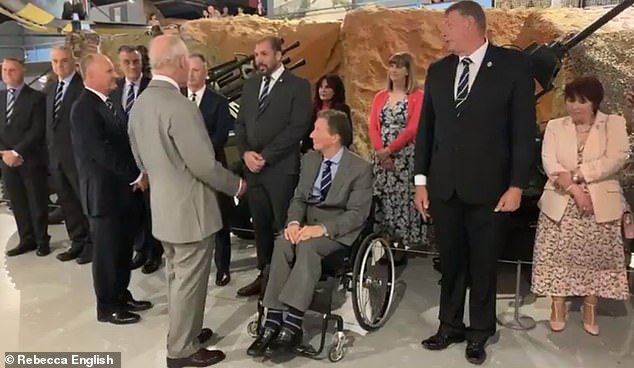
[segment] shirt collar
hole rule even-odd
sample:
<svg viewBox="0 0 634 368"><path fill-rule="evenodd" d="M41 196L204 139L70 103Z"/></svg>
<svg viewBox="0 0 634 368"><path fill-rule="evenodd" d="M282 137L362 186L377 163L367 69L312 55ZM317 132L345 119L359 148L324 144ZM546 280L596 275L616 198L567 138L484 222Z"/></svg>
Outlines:
<svg viewBox="0 0 634 368"><path fill-rule="evenodd" d="M127 78L125 78L125 84L129 86L131 84L129 83L134 83L135 87L141 86L140 85L143 77L142 73L137 80L131 81Z"/></svg>
<svg viewBox="0 0 634 368"><path fill-rule="evenodd" d="M108 98L107 96L102 93L95 90L87 86L85 86L86 90L87 90L95 94L96 95L105 103Z"/></svg>
<svg viewBox="0 0 634 368"><path fill-rule="evenodd" d="M472 63L476 65L480 65L482 62L484 58L489 44L488 39L485 39L485 42L476 50L470 55L458 57L460 61L468 57L472 62Z"/></svg>
<svg viewBox="0 0 634 368"><path fill-rule="evenodd" d="M177 82L173 79L167 76L161 75L154 75L152 79L155 80L171 83L169 84L173 85L178 91L182 91L181 90Z"/></svg>
<svg viewBox="0 0 634 368"><path fill-rule="evenodd" d="M192 91L189 87L188 90L188 96L190 96L195 93L197 97L202 97L203 93L204 94L206 87L204 84L199 90L195 91Z"/></svg>
<svg viewBox="0 0 634 368"><path fill-rule="evenodd" d="M281 76L285 70L284 65L282 64L270 75L271 81L276 82Z"/></svg>
<svg viewBox="0 0 634 368"><path fill-rule="evenodd" d="M74 77L76 72L73 72L72 74L67 77L63 79L59 79L58 77L58 82L64 82L64 86L68 86Z"/></svg>
<svg viewBox="0 0 634 368"><path fill-rule="evenodd" d="M12 86L6 85L6 87L7 91L11 89L13 89L15 90L14 94L16 95L20 93L20 92L23 88L25 84L23 83L19 85L14 87Z"/></svg>
<svg viewBox="0 0 634 368"><path fill-rule="evenodd" d="M339 165L340 162L342 158L344 150L344 147L341 147L337 153L331 158L329 159L325 159L327 158L323 157L323 162L327 161L331 161L333 165Z"/></svg>

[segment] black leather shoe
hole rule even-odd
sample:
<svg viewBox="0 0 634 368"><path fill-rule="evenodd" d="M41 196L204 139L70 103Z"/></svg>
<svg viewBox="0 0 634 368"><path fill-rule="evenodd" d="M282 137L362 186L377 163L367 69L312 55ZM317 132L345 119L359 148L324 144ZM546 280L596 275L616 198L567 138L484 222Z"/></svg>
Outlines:
<svg viewBox="0 0 634 368"><path fill-rule="evenodd" d="M124 302L124 307L127 311L138 312L147 310L152 308L153 306L152 302L146 301L138 301L131 298L131 299L128 300Z"/></svg>
<svg viewBox="0 0 634 368"><path fill-rule="evenodd" d="M109 314L98 315L98 322L105 322L114 324L118 325L131 324L136 323L140 321L140 315L126 311L120 311L116 312L113 312Z"/></svg>
<svg viewBox="0 0 634 368"><path fill-rule="evenodd" d="M269 344L269 345L265 351L264 355L268 357L272 357L275 355L282 353L292 352L301 345L303 339L303 335L302 331L295 332L287 327L283 327L278 335L273 342Z"/></svg>
<svg viewBox="0 0 634 368"><path fill-rule="evenodd" d="M450 346L451 344L456 343L462 343L465 339L464 335L448 335L438 332L438 333L425 340L422 341L422 346L429 350L443 350Z"/></svg>
<svg viewBox="0 0 634 368"><path fill-rule="evenodd" d="M131 270L133 270L141 267L146 263L147 259L147 258L144 254L137 252L131 261Z"/></svg>
<svg viewBox="0 0 634 368"><path fill-rule="evenodd" d="M34 245L24 245L20 244L14 248L7 251L6 254L8 257L12 257L27 253L31 251L35 250L38 248Z"/></svg>
<svg viewBox="0 0 634 368"><path fill-rule="evenodd" d="M480 343L468 341L465 353L466 360L471 363L476 365L480 365L484 363L487 357L484 343Z"/></svg>
<svg viewBox="0 0 634 368"><path fill-rule="evenodd" d="M225 286L231 281L231 277L229 272L225 272L223 271L221 272L217 272L216 275L216 280L215 282L217 286Z"/></svg>
<svg viewBox="0 0 634 368"><path fill-rule="evenodd" d="M241 297L248 297L260 294L262 289L262 275L258 275L258 277L250 284L242 288L237 291L237 295Z"/></svg>
<svg viewBox="0 0 634 368"><path fill-rule="evenodd" d="M209 328L203 328L197 337L198 343L201 344L201 345L206 343L211 339L213 335L213 331Z"/></svg>
<svg viewBox="0 0 634 368"><path fill-rule="evenodd" d="M143 265L142 269L142 273L145 274L150 274L155 272L160 268L161 264L161 259L159 258L158 260L154 260L150 259Z"/></svg>
<svg viewBox="0 0 634 368"><path fill-rule="evenodd" d="M50 225L61 224L64 220L64 215L63 211L60 206L52 210L48 212L48 224Z"/></svg>
<svg viewBox="0 0 634 368"><path fill-rule="evenodd" d="M255 340L247 349L247 355L254 357L262 356L267 348L278 335L280 330L273 329L268 327L264 327L261 333Z"/></svg>
<svg viewBox="0 0 634 368"><path fill-rule="evenodd" d="M70 248L70 249L61 253L57 254L56 258L61 262L65 262L70 261L75 259L80 255L81 251L78 249Z"/></svg>
<svg viewBox="0 0 634 368"><path fill-rule="evenodd" d="M170 368L195 367L205 367L213 365L218 363L225 359L225 355L222 351L214 350L200 349L195 353L185 358L167 358L167 367Z"/></svg>
<svg viewBox="0 0 634 368"><path fill-rule="evenodd" d="M83 254L76 258L76 263L80 265L86 264L92 262L92 257Z"/></svg>
<svg viewBox="0 0 634 368"><path fill-rule="evenodd" d="M36 252L36 255L40 257L43 257L49 255L51 252L51 250L49 246L47 245L45 246L39 246Z"/></svg>

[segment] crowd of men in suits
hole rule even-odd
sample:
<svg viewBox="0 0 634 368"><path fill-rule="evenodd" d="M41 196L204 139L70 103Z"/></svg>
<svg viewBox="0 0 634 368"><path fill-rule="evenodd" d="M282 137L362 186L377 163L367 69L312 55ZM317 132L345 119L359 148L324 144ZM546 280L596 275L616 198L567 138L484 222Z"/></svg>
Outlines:
<svg viewBox="0 0 634 368"><path fill-rule="evenodd" d="M212 251L215 247L218 286L229 282L230 242L226 211L233 196L247 196L254 224L259 276L237 293L244 297L264 292L264 302L268 309L265 326L247 352L254 357L292 351L301 342L303 317L320 274L320 259L352 243L369 214L372 180L371 165L347 150L352 134L345 114L332 111L321 112L313 123L309 82L283 68L281 39L271 36L256 42L254 63L258 73L244 83L240 110L235 125L238 150L245 167L243 179L228 171L223 150L231 124L227 101L204 85L207 67L203 55L191 55L179 37L162 35L153 39L148 50L153 80L141 76L141 56L135 48L121 47L118 61L125 78L116 80L113 63L103 54L91 54L81 60L79 75L70 48L54 47L51 58L56 79L42 94L24 85L24 64L18 59L4 59L1 76L9 88L0 95L0 148L3 160L2 168L18 225L20 244L7 252L10 257L34 250L42 257L50 253L46 225L46 180L42 180L48 166L55 181L72 247L57 256L62 260L92 261L98 320L117 324L136 323L152 303L135 300L128 289L133 244L138 244L134 263L157 268L164 251L167 269L169 329L167 343L168 367L207 366L225 359L222 352L202 348L214 332L202 327ZM421 343L429 350L440 350L467 339L466 360L479 365L486 359L485 343L495 330L496 263L509 213L517 209L528 179L535 125L534 90L528 61L521 53L491 45L486 39L486 20L482 7L473 1L459 1L446 10L445 38L452 53L429 66L416 146L416 204L423 217L434 216L443 275L438 333ZM301 157L300 145L309 130L316 150ZM470 288L470 328L462 323L466 288ZM263 275L266 268L272 269L266 286Z"/></svg>

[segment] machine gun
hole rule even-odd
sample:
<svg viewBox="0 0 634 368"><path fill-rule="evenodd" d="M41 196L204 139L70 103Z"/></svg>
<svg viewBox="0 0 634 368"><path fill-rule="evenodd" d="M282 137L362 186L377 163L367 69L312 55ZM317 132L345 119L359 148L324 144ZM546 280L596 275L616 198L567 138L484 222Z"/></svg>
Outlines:
<svg viewBox="0 0 634 368"><path fill-rule="evenodd" d="M211 67L208 71L208 79L213 88L233 102L241 97L244 80L251 76L254 71L253 63L255 55L236 54L234 59ZM288 70L293 70L306 64L305 60L301 59L290 65L291 61L290 57L286 56L281 60ZM285 55L290 51L300 46L299 41L296 41L283 49L281 54Z"/></svg>
<svg viewBox="0 0 634 368"><path fill-rule="evenodd" d="M559 39L547 44L540 44L534 43L522 50L529 55L532 61L534 77L542 89L536 96L538 98L550 91L553 87L553 83L561 67L563 59L570 50L595 32L601 27L614 18L619 14L634 4L634 0L624 0L578 33L566 35Z"/></svg>

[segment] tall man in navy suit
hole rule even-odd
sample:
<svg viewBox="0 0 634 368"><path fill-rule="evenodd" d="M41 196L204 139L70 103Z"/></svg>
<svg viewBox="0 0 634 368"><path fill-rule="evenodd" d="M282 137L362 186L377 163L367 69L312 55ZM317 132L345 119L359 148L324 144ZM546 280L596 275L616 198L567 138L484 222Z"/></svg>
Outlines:
<svg viewBox="0 0 634 368"><path fill-rule="evenodd" d="M189 79L186 94L187 98L198 106L203 116L207 132L212 142L217 160L226 168L227 160L224 149L233 123L229 110L228 100L224 97L213 91L206 84L208 66L204 56L200 54L192 54L189 58ZM231 213L234 206L233 199L224 194L218 193L218 198L222 216L223 228L216 234L215 243L215 263L217 271L216 278L216 285L225 287L230 281L230 265L231 255L230 226Z"/></svg>
<svg viewBox="0 0 634 368"><path fill-rule="evenodd" d="M134 47L123 45L118 49L118 57L119 69L123 72L124 77L117 80L117 87L110 93L110 97L113 102L117 116L127 124L128 120L129 112L139 96L147 86L151 79L142 75L143 66L141 53ZM152 236L151 229L151 215L148 190L143 192L139 191L137 195L144 197L138 202L142 207L143 217L135 237L135 241L134 248L136 253L132 260L131 268L135 269L143 266L142 272L146 274L155 272L160 266L163 249L159 241Z"/></svg>

